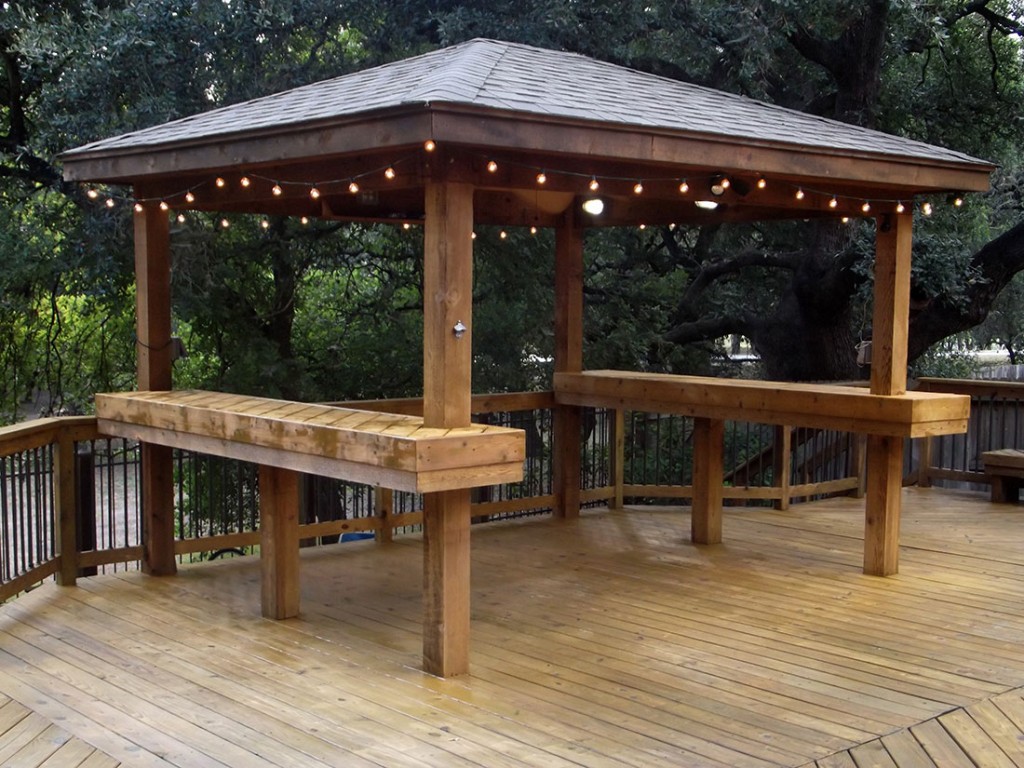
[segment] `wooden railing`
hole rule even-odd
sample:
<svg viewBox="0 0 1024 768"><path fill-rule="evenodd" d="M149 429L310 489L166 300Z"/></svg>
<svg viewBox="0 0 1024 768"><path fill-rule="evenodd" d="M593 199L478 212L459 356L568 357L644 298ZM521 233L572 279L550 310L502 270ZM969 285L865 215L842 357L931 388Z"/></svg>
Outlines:
<svg viewBox="0 0 1024 768"><path fill-rule="evenodd" d="M139 489L134 485L138 459L133 444L119 443L113 450L90 416L39 420L0 430L0 602L50 577L67 584L99 567L136 562L141 556L137 517ZM692 491L692 419L682 416L607 409L583 409L581 500L584 505L640 503L688 499ZM769 503L783 509L795 501L835 494L860 494L863 483L863 438L845 432L727 422L724 498L740 503ZM175 553L184 557L255 547L259 543L255 466L181 451L176 464L178 527ZM551 392L480 395L473 399L474 420L527 429L525 481L473 490L474 521L548 512L556 504L551 475L553 396ZM303 541L337 540L346 534L371 534L382 542L422 522L421 501L418 495L307 476L305 480ZM937 391L970 392L979 404L968 435L976 452L990 444L972 436L983 433L993 437L991 426L977 422L991 417L988 401L1019 414L1020 432L1024 438L1023 385L925 380L924 387L946 387ZM935 478L984 478L976 471L947 468L938 459L949 454L948 437L916 442L915 453L928 459L919 475L924 484ZM347 407L418 415L422 406L418 399L338 403ZM96 464L82 462L81 450L98 445ZM83 510L93 509L97 521L82 525Z"/></svg>
<svg viewBox="0 0 1024 768"><path fill-rule="evenodd" d="M937 483L946 485L967 483L986 486L991 482L984 474L981 456L986 451L1007 448L1024 448L1024 383L979 380L921 378L916 385L921 391L965 394L971 396L971 417L967 433L962 435L948 435L915 441L916 456L911 467L912 475L920 486L927 487Z"/></svg>

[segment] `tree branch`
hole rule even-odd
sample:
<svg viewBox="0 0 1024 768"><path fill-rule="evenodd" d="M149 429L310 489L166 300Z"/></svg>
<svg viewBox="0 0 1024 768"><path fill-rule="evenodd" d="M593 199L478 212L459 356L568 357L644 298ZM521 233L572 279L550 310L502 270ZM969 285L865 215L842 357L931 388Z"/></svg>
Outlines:
<svg viewBox="0 0 1024 768"><path fill-rule="evenodd" d="M749 336L751 327L750 318L745 316L724 316L707 318L681 323L667 331L664 336L665 341L681 345L701 341L707 341L731 334L736 334Z"/></svg>

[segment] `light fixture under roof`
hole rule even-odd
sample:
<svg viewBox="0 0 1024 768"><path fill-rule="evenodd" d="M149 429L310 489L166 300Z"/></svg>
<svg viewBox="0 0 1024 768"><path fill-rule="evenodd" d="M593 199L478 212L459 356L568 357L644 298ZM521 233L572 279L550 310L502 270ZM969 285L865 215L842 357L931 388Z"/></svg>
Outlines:
<svg viewBox="0 0 1024 768"><path fill-rule="evenodd" d="M603 199L599 197L591 197L584 200L582 204L582 209L587 213L594 216L600 215L603 213L605 206Z"/></svg>
<svg viewBox="0 0 1024 768"><path fill-rule="evenodd" d="M717 209L719 203L715 201L709 200L696 200L694 202L695 206L703 210L711 211Z"/></svg>

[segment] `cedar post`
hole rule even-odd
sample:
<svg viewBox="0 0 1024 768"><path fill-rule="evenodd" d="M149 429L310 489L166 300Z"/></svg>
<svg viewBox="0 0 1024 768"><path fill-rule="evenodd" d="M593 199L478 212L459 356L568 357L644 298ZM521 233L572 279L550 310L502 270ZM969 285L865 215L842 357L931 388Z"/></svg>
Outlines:
<svg viewBox="0 0 1024 768"><path fill-rule="evenodd" d="M555 299L554 306L554 372L581 372L583 362L583 231L575 202L565 214L556 231ZM563 518L577 517L580 512L581 446L581 409L577 406L557 405L554 412L553 435L553 483L556 500L554 514Z"/></svg>
<svg viewBox="0 0 1024 768"><path fill-rule="evenodd" d="M691 541L696 544L717 544L722 542L722 527L724 424L721 419L694 418L693 449L693 491L691 521Z"/></svg>
<svg viewBox="0 0 1024 768"><path fill-rule="evenodd" d="M471 424L473 186L441 180L426 183L424 233L424 424L428 427L462 427ZM470 597L470 493L468 489L424 494L424 606L423 653L425 671L443 677L463 674L469 671Z"/></svg>
<svg viewBox="0 0 1024 768"><path fill-rule="evenodd" d="M137 290L136 308L137 364L137 385L140 390L170 390L172 386L171 363L170 239L168 214L157 207L148 205L134 214L135 265ZM143 571L152 575L173 575L176 571L174 548L173 453L170 447L141 443L141 463Z"/></svg>
<svg viewBox="0 0 1024 768"><path fill-rule="evenodd" d="M623 408L618 408L613 411L610 458L610 472L614 493L610 506L618 511L624 508L624 487L625 441L625 412Z"/></svg>
<svg viewBox="0 0 1024 768"><path fill-rule="evenodd" d="M299 550L299 472L260 464L258 474L260 509L261 610L265 618L284 619L298 616L300 603Z"/></svg>
<svg viewBox="0 0 1024 768"><path fill-rule="evenodd" d="M66 432L62 432L53 450L53 496L55 504L55 549L60 558L60 569L56 575L56 582L62 586L74 586L78 573L78 548L75 467L75 443Z"/></svg>
<svg viewBox="0 0 1024 768"><path fill-rule="evenodd" d="M872 341L871 392L878 395L900 395L906 392L906 371L912 236L912 215L908 213L882 216L877 222ZM867 440L864 566L865 574L883 576L898 573L900 509L902 486L903 438L870 435Z"/></svg>
<svg viewBox="0 0 1024 768"><path fill-rule="evenodd" d="M774 485L779 488L780 496L775 502L774 506L778 510L789 510L791 502L791 471L792 427L785 425L775 425L774 430L773 469Z"/></svg>

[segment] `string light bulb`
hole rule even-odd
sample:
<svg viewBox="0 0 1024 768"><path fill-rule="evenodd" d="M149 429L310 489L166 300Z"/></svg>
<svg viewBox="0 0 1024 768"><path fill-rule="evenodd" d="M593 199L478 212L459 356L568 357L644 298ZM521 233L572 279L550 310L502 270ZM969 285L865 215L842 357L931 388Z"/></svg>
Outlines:
<svg viewBox="0 0 1024 768"><path fill-rule="evenodd" d="M477 238L477 234L476 232L472 232L471 235L471 240L474 240L474 242Z"/></svg>
<svg viewBox="0 0 1024 768"><path fill-rule="evenodd" d="M596 177L592 177L588 185L589 191L596 192L600 188L600 184Z"/></svg>
<svg viewBox="0 0 1024 768"><path fill-rule="evenodd" d="M731 185L730 180L725 176L720 176L712 179L710 185L710 192L715 196L722 196L728 190Z"/></svg>
<svg viewBox="0 0 1024 768"><path fill-rule="evenodd" d="M266 219L262 219L260 223L261 228L265 230L269 229L270 224L268 220Z"/></svg>
<svg viewBox="0 0 1024 768"><path fill-rule="evenodd" d="M832 209L834 209L838 207L838 199L833 195L829 201L828 205Z"/></svg>
<svg viewBox="0 0 1024 768"><path fill-rule="evenodd" d="M170 207L166 201L162 201L159 203L159 207L161 211L166 212L168 211Z"/></svg>
<svg viewBox="0 0 1024 768"><path fill-rule="evenodd" d="M321 193L319 189L314 186L309 190L309 195L313 200L317 200L321 197Z"/></svg>
<svg viewBox="0 0 1024 768"><path fill-rule="evenodd" d="M905 212L906 208L903 202L899 201L895 209L895 211L899 214L901 214Z"/></svg>
<svg viewBox="0 0 1024 768"><path fill-rule="evenodd" d="M194 203L196 199L195 195L192 191L188 191L185 195L185 199L187 203Z"/></svg>
<svg viewBox="0 0 1024 768"><path fill-rule="evenodd" d="M504 240L507 239L508 235L506 231L505 230L501 230L499 234L500 239Z"/></svg>
<svg viewBox="0 0 1024 768"><path fill-rule="evenodd" d="M795 194L795 198L798 200L803 200L805 197L805 192L801 189L803 188L798 188Z"/></svg>
<svg viewBox="0 0 1024 768"><path fill-rule="evenodd" d="M95 189L91 188L86 191L87 197L92 200L96 200L99 196L99 192Z"/></svg>
<svg viewBox="0 0 1024 768"><path fill-rule="evenodd" d="M637 181L634 186L633 189L634 194L639 195L643 193L644 187L642 181Z"/></svg>
<svg viewBox="0 0 1024 768"><path fill-rule="evenodd" d="M186 220L185 214L183 213L179 213L176 218L178 223L180 224L184 224Z"/></svg>
<svg viewBox="0 0 1024 768"><path fill-rule="evenodd" d="M218 188L222 188L225 187L226 183L225 179L221 177L217 177L215 180L215 184Z"/></svg>
<svg viewBox="0 0 1024 768"><path fill-rule="evenodd" d="M411 224L408 222L404 222L403 225L403 229L407 231L411 229Z"/></svg>
<svg viewBox="0 0 1024 768"><path fill-rule="evenodd" d="M240 180L240 185L244 188L249 188L251 185L251 181L249 177L243 176Z"/></svg>
<svg viewBox="0 0 1024 768"><path fill-rule="evenodd" d="M756 185L758 189L763 190L767 187L767 181L765 177L762 176L757 179Z"/></svg>
<svg viewBox="0 0 1024 768"><path fill-rule="evenodd" d="M309 218L306 216L302 216L300 219L300 223L304 226L308 225L309 223Z"/></svg>
<svg viewBox="0 0 1024 768"><path fill-rule="evenodd" d="M678 188L681 194L687 194L690 189L689 185L686 179L683 179L680 183Z"/></svg>
<svg viewBox="0 0 1024 768"><path fill-rule="evenodd" d="M496 173L498 169L498 165L496 161L492 159L488 161L486 168L489 173Z"/></svg>
<svg viewBox="0 0 1024 768"><path fill-rule="evenodd" d="M869 213L871 209L871 204L867 201L866 201L862 204L861 208L862 212L867 213Z"/></svg>
<svg viewBox="0 0 1024 768"><path fill-rule="evenodd" d="M956 195L953 199L953 205L956 207L961 207L964 201L962 196Z"/></svg>
<svg viewBox="0 0 1024 768"><path fill-rule="evenodd" d="M220 226L224 229L226 229L230 227L230 223L228 219L224 218L220 220Z"/></svg>
<svg viewBox="0 0 1024 768"><path fill-rule="evenodd" d="M283 195L283 189L280 184L276 183L272 186L271 192L275 197L279 197Z"/></svg>
<svg viewBox="0 0 1024 768"><path fill-rule="evenodd" d="M844 224L849 224L850 220L851 219L847 216L843 216L845 217L842 217L841 222Z"/></svg>
<svg viewBox="0 0 1024 768"><path fill-rule="evenodd" d="M531 226L530 229L530 234L532 235L536 235L539 229L535 226Z"/></svg>
<svg viewBox="0 0 1024 768"><path fill-rule="evenodd" d="M134 211L137 213L141 213L144 211L144 207L141 203L137 202L134 206Z"/></svg>
<svg viewBox="0 0 1024 768"><path fill-rule="evenodd" d="M389 166L384 170L384 175L387 180L394 180L397 174L393 166Z"/></svg>
<svg viewBox="0 0 1024 768"><path fill-rule="evenodd" d="M354 179L349 183L348 188L349 192L353 194L357 194L359 192L360 188L358 184Z"/></svg>
<svg viewBox="0 0 1024 768"><path fill-rule="evenodd" d="M932 215L933 211L933 207L931 203L926 200L921 206L921 212L926 216Z"/></svg>
<svg viewBox="0 0 1024 768"><path fill-rule="evenodd" d="M106 207L110 208L114 208L116 204L113 198L108 198L105 202Z"/></svg>
<svg viewBox="0 0 1024 768"><path fill-rule="evenodd" d="M546 184L547 180L546 172L542 171L537 174L536 179L537 184L542 185Z"/></svg>
<svg viewBox="0 0 1024 768"><path fill-rule="evenodd" d="M425 151L430 152L435 151L436 147L436 143L433 139L429 139L424 142L424 147Z"/></svg>

